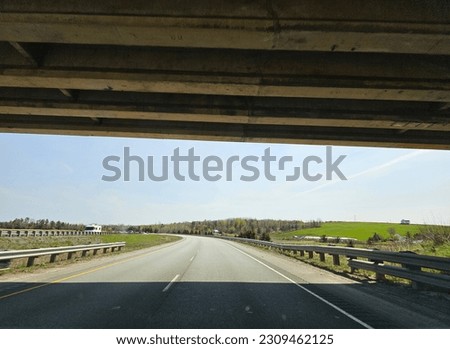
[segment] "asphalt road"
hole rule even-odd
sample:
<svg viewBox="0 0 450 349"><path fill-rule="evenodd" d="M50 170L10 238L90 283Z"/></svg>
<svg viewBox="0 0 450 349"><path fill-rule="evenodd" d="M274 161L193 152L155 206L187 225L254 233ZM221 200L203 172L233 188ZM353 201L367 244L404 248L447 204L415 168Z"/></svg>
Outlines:
<svg viewBox="0 0 450 349"><path fill-rule="evenodd" d="M359 284L301 263L291 261L264 251L223 240L203 237L185 237L180 241L172 244L126 254L100 258L68 266L55 268L29 275L10 276L0 279L0 328L240 328L342 328L450 327L450 323L420 314L413 321L407 320L411 315L412 309L397 304L398 310L384 300L361 290ZM393 311L401 311L405 313L392 316Z"/></svg>

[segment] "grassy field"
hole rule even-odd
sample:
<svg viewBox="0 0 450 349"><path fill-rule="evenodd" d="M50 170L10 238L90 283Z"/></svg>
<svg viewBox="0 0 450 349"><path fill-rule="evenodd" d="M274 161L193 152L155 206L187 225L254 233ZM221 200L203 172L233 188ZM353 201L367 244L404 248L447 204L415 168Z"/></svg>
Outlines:
<svg viewBox="0 0 450 349"><path fill-rule="evenodd" d="M101 239L103 243L118 242L126 241L126 246L125 251L129 251L139 249L146 248L162 244L176 241L181 239L180 237L171 235L159 235L151 234L147 235L135 234L115 234L111 235L102 235Z"/></svg>
<svg viewBox="0 0 450 349"><path fill-rule="evenodd" d="M395 230L395 234L402 236L406 236L408 231L412 237L417 233L423 233L427 227L422 225L403 225L396 223L352 222L325 222L321 227L305 229L281 233L274 233L270 234L272 241L287 244L313 244L328 245L328 242L323 243L318 241L297 239L296 236L312 236L343 237L354 238L358 240L355 244L355 247L392 251L408 251L423 255L428 255L440 257L450 257L450 243L446 242L442 243L436 243L432 240L415 241L406 239L402 240L392 239L369 244L366 240L371 237L376 233L384 239L391 238L390 231ZM304 257L298 255L292 256L305 262L352 278L375 279L375 273L368 271L360 270L353 274L350 273L350 269L345 262L338 266L334 265L331 256L325 255L325 261L320 261L316 253L311 260L306 254ZM385 276L388 281L396 283L409 283L409 281L391 276ZM431 230L442 232L448 236L448 227L438 226L427 226L432 228ZM336 243L334 242L331 244L345 247L348 243L344 242Z"/></svg>
<svg viewBox="0 0 450 349"><path fill-rule="evenodd" d="M305 229L282 233L272 233L271 236L272 240L276 241L289 240L295 240L294 236L302 236L300 235L314 236L341 237L355 238L361 241L365 241L375 233L379 234L384 238L388 238L389 236L388 230L391 228L395 229L395 233L404 236L409 232L412 235L419 232L420 225L402 225L398 223L383 223L361 222L326 222L328 223L323 223L321 227Z"/></svg>
<svg viewBox="0 0 450 349"><path fill-rule="evenodd" d="M413 236L421 230L419 229L426 227L421 225L404 225L392 223L352 222L324 222L321 227L305 229L282 233L274 233L270 234L272 241L282 243L311 244L323 244L317 241L296 239L295 236L316 236L320 237L324 235L328 237L343 237L354 238L358 240L357 247L393 251L411 251L420 254L446 257L450 257L450 243L435 244L431 241L423 241L419 243L407 240L403 241L387 241L368 244L367 239L375 233L379 234L385 239L390 237L389 231L391 228L395 229L395 233L405 237L408 232ZM346 246L346 242L342 242L338 245Z"/></svg>
<svg viewBox="0 0 450 349"><path fill-rule="evenodd" d="M124 251L130 251L138 249L146 248L165 243L172 242L179 240L180 238L176 236L166 235L161 235L121 234L113 234L111 235L75 236L69 237L26 237L4 238L0 238L0 250L6 250L27 249L78 245L115 242L127 242Z"/></svg>

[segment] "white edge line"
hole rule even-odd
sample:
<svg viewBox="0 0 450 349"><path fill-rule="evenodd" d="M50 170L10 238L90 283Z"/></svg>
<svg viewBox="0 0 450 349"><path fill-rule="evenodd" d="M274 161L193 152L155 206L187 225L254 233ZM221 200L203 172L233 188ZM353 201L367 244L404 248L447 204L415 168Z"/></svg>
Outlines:
<svg viewBox="0 0 450 349"><path fill-rule="evenodd" d="M178 279L180 275L178 273L171 281L162 291L163 292L164 292L168 291L175 281Z"/></svg>
<svg viewBox="0 0 450 349"><path fill-rule="evenodd" d="M332 303L301 285L296 282L287 276L269 266L263 262L252 256L244 252L238 248L230 244L231 247L262 265L284 278L303 290L325 303L346 316L364 327L368 329L374 329L371 326L359 319Z"/></svg>

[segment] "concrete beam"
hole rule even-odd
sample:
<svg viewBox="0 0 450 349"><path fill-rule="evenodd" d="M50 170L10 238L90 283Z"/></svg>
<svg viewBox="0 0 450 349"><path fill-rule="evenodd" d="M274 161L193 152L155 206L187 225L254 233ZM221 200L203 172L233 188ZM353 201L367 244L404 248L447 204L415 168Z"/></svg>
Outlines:
<svg viewBox="0 0 450 349"><path fill-rule="evenodd" d="M286 0L258 1L243 0L226 2L202 0L190 1L186 0L157 2L139 1L103 1L98 5L88 1L67 2L53 1L49 4L28 0L0 4L0 40L5 41L140 46L190 47L306 51L373 52L436 54L450 55L449 20L449 3L445 0L429 0L425 3L407 0L389 1L365 1L362 7L346 0L306 1Z"/></svg>
<svg viewBox="0 0 450 349"><path fill-rule="evenodd" d="M136 120L175 121L182 122L219 123L253 125L279 125L329 127L341 127L393 129L403 132L410 130L441 131L450 132L450 115L422 111L416 114L405 114L377 111L345 111L324 109L320 110L297 109L293 108L289 112L268 106L256 109L227 106L222 107L211 105L178 105L173 100L171 104L161 105L134 105L87 103L71 103L24 101L19 102L0 100L0 114L9 115L23 115L90 118L96 121L106 118L128 120L132 123Z"/></svg>
<svg viewBox="0 0 450 349"><path fill-rule="evenodd" d="M0 41L20 41L39 43L50 42L54 43L143 46L248 49L341 52L375 52L449 55L450 51L449 25L387 25L383 23L345 23L329 21L306 21L289 20L281 21L276 30L271 19L188 19L127 17L68 15L13 14L0 14Z"/></svg>
<svg viewBox="0 0 450 349"><path fill-rule="evenodd" d="M86 90L101 90L143 92L206 94L244 96L257 96L352 99L450 102L450 88L447 82L423 81L400 81L361 79L294 78L288 77L284 78L262 79L257 77L221 76L217 74L207 76L200 74L172 74L130 73L104 72L33 69L5 69L0 72L0 86L4 87L69 89Z"/></svg>
<svg viewBox="0 0 450 349"><path fill-rule="evenodd" d="M208 49L159 48L155 47L129 47L74 45L50 45L40 67L55 70L59 69L112 71L119 72L145 72L179 74L191 73L254 76L263 78L278 77L288 77L354 78L406 80L450 81L450 62L447 56L419 55L391 55L375 53L348 53L300 52ZM7 62L3 63L0 56L0 64L10 68L21 67Z"/></svg>
<svg viewBox="0 0 450 349"><path fill-rule="evenodd" d="M136 0L104 0L96 2L88 0L78 0L74 3L63 0L53 0L49 3L38 0L15 0L0 2L0 12L57 13L74 13L98 15L104 14L121 15L187 17L220 17L263 18L276 16L281 19L290 18L298 18L302 19L313 18L323 20L328 19L362 21L440 23L447 23L450 6L447 0L427 0L426 2L410 0L398 0L394 3L390 0L365 0L363 6L358 3L341 0L301 0L273 0L268 2L264 0L231 0L227 1L217 0L170 0L158 1Z"/></svg>
<svg viewBox="0 0 450 349"><path fill-rule="evenodd" d="M93 123L89 118L28 116L16 115L0 115L0 132L77 135L92 136L159 138L222 141L304 144L362 146L438 149L450 150L450 142L447 132L421 131L414 130L402 134L395 130L377 129L309 127L277 125L251 125L161 121L139 120L103 119L101 124Z"/></svg>

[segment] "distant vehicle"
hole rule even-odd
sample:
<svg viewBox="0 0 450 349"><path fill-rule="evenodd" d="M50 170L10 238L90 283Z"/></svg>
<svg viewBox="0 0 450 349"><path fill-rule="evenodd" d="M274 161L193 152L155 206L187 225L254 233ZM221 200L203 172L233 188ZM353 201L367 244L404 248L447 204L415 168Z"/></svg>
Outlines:
<svg viewBox="0 0 450 349"><path fill-rule="evenodd" d="M84 232L90 234L100 234L102 231L102 226L100 225L92 224L85 227Z"/></svg>
<svg viewBox="0 0 450 349"><path fill-rule="evenodd" d="M405 225L409 225L410 224L410 220L406 219L402 219L401 222L401 224Z"/></svg>

